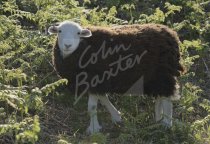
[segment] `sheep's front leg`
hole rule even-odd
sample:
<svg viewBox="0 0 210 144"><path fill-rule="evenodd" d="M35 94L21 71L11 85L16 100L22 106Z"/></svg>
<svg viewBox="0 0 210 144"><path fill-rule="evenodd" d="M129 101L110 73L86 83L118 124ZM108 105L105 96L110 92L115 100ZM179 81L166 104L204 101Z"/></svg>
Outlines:
<svg viewBox="0 0 210 144"><path fill-rule="evenodd" d="M88 106L88 110L90 117L90 124L87 130L88 133L92 134L96 132L99 132L101 128L101 126L99 124L97 116L97 110L98 96L94 95L89 94L91 95L89 95Z"/></svg>
<svg viewBox="0 0 210 144"><path fill-rule="evenodd" d="M100 99L101 104L105 106L111 115L112 116L112 120L114 123L121 122L121 113L115 108L113 104L109 101L108 96L101 96Z"/></svg>
<svg viewBox="0 0 210 144"><path fill-rule="evenodd" d="M156 122L160 121L162 119L163 111L162 104L161 103L161 99L159 98L157 98L155 102L155 118Z"/></svg>

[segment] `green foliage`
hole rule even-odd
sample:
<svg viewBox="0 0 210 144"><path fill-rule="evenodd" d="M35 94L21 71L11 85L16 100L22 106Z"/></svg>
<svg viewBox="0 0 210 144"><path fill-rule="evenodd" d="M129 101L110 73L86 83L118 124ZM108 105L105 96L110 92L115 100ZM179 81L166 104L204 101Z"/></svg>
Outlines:
<svg viewBox="0 0 210 144"><path fill-rule="evenodd" d="M166 17L170 16L168 15L173 15L177 12L180 12L182 8L183 7L179 6L173 5L168 2L165 3L165 9L166 7L167 11L165 14Z"/></svg>
<svg viewBox="0 0 210 144"><path fill-rule="evenodd" d="M44 86L41 90L43 92L47 95L53 91L58 87L63 84L67 84L69 82L65 79L61 79L51 84L48 84Z"/></svg>
<svg viewBox="0 0 210 144"><path fill-rule="evenodd" d="M67 80L58 78L52 65L51 58L52 46L54 43L54 37L47 36L47 30L48 26L57 22L65 20L71 20L79 22L83 25L98 25L109 26L127 23L131 24L136 23L140 24L149 23L155 23L164 24L177 31L180 37L180 49L182 57L181 61L185 68L185 73L179 80L181 87L181 93L182 97L179 102L175 102L174 117L174 125L170 130L162 126L153 122L154 116L153 112L154 106L154 102L147 98L143 97L134 97L112 98L121 109L125 125L121 130L119 135L116 139L109 138L108 134L104 133L98 133L88 137L83 134L79 134L78 129L84 129L83 125L75 124L80 122L79 118L72 120L68 126L71 127L72 123L76 125L72 128L75 133L71 134L64 134L66 137L59 137L60 131L53 138L47 137L52 140L49 143L68 143L73 141L75 143L173 143L210 143L210 129L209 125L210 117L210 105L209 92L207 87L210 81L208 76L209 70L209 52L210 27L209 22L210 12L209 1L205 0L193 0L189 1L177 0L160 1L158 0L139 1L133 0L129 1L125 0L85 0L84 2L73 0L49 0L45 1L41 0L5 0L0 2L0 107L0 143L8 143L7 138L12 143L47 143L42 137L44 126L40 128L40 124L45 122L43 114L47 109L47 102L51 100L53 95L61 95L66 94L62 91L58 92L59 87L67 83ZM106 119L107 115L102 118ZM86 117L85 122L88 122Z"/></svg>
<svg viewBox="0 0 210 144"><path fill-rule="evenodd" d="M35 143L38 139L38 134L40 131L39 119L38 116L35 115L34 118L30 117L24 119L20 122L19 123L11 121L7 124L0 125L0 134L2 135L11 133L13 131L15 132L16 142L19 143Z"/></svg>

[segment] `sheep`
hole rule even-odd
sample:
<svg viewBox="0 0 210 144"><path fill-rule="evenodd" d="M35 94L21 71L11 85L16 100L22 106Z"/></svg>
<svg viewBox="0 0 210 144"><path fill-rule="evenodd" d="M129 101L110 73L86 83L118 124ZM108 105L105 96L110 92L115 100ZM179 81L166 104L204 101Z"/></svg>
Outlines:
<svg viewBox="0 0 210 144"><path fill-rule="evenodd" d="M101 128L98 121L97 114L97 106L98 100L105 106L111 115L113 123L118 123L122 121L121 115L120 113L109 100L108 95L113 95L117 94L122 95L142 95L142 94L155 98L155 119L158 123L160 121L167 126L172 126L172 100L180 98L179 89L177 78L183 72L183 68L180 63L179 40L177 33L166 26L157 24L148 24L138 25L138 24L109 27L92 26L84 28L77 23L70 21L65 21L56 26L50 26L47 31L51 34L57 34L57 38L53 50L53 63L58 74L62 77L68 79L69 83L68 86L70 91L74 93L77 100L85 95L89 95L88 104L88 110L90 117L90 124L87 130L90 133L99 132Z"/></svg>

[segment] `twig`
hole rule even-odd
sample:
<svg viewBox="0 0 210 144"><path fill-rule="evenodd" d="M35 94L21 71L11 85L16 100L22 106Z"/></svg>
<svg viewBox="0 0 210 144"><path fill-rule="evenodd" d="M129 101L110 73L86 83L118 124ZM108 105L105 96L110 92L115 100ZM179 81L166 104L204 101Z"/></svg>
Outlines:
<svg viewBox="0 0 210 144"><path fill-rule="evenodd" d="M70 110L77 114L81 116L84 115L88 114L87 113L87 111L81 112L79 112L72 108L70 108Z"/></svg>
<svg viewBox="0 0 210 144"><path fill-rule="evenodd" d="M49 118L63 126L64 127L69 128L69 126L68 126L61 121L60 121L53 117L51 117ZM44 115L51 116L47 114L46 114Z"/></svg>
<svg viewBox="0 0 210 144"><path fill-rule="evenodd" d="M208 77L210 77L210 74L209 69L206 63L204 58L202 58L202 60L205 66L207 73Z"/></svg>
<svg viewBox="0 0 210 144"><path fill-rule="evenodd" d="M47 78L54 73L54 70L52 71L45 76L44 78L39 81L36 85L37 86Z"/></svg>

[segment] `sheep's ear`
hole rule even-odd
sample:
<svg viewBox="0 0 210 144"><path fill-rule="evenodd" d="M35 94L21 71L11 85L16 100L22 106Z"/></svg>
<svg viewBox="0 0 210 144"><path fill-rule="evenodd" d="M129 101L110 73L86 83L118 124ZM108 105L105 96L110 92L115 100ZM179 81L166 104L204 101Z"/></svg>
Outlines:
<svg viewBox="0 0 210 144"><path fill-rule="evenodd" d="M80 37L88 37L92 36L92 34L90 30L86 29L82 29L80 33Z"/></svg>
<svg viewBox="0 0 210 144"><path fill-rule="evenodd" d="M58 33L58 27L56 26L51 26L48 28L48 32L51 34L55 34Z"/></svg>

